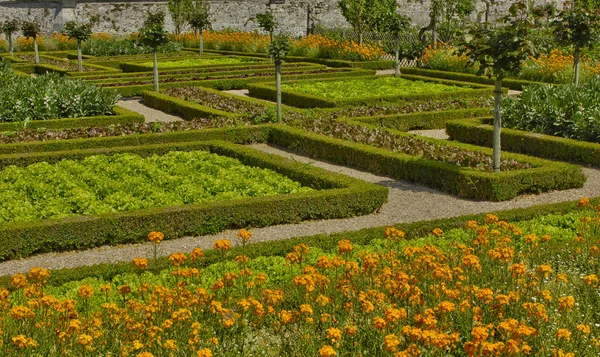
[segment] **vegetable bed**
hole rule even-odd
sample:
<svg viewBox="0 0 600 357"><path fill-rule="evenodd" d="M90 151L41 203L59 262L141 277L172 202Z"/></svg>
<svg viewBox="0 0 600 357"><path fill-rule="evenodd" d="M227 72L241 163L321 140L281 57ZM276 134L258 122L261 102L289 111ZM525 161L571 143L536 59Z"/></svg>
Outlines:
<svg viewBox="0 0 600 357"><path fill-rule="evenodd" d="M248 64L267 61L266 59L245 57L210 57L208 58L198 58L170 61L159 61L158 64L159 69L169 69L192 68L199 67L224 66L242 66ZM145 62L124 62L119 65L124 72L132 72L149 71L153 69L153 61L147 61Z"/></svg>
<svg viewBox="0 0 600 357"><path fill-rule="evenodd" d="M303 108L312 108L319 107L328 108L348 106L371 105L375 103L447 98L468 98L476 95L480 92L492 93L492 89L488 86L415 76L405 76L398 78L387 76L379 76L321 79L285 82L282 85L282 99L285 104ZM276 94L276 89L273 83L248 84L249 94L259 98L272 100Z"/></svg>

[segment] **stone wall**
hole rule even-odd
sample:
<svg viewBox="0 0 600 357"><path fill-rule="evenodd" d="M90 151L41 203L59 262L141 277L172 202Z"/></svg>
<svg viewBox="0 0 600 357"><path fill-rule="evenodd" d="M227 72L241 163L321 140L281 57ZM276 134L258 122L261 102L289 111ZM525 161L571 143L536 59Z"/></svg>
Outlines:
<svg viewBox="0 0 600 357"><path fill-rule="evenodd" d="M85 19L94 17L100 20L99 25L93 30L97 32L124 33L135 31L140 27L146 14L150 11L162 9L166 12L166 1L146 2L142 1L76 0L29 0L18 0L14 1L0 0L0 19L6 18L35 19L41 22L44 32L60 31L65 22L78 18ZM285 0L284 4L269 5L269 0L211 0L211 10L214 29L232 28L236 29L253 30L257 28L253 22L246 22L249 18L268 9L272 10L281 26L280 30L293 35L302 35L306 33L307 13L307 5L312 7L315 24L327 27L349 27L337 7L337 0ZM416 24L423 25L428 22L428 0L398 0L401 13L411 17ZM493 18L504 13L511 0L497 0L491 12ZM480 1L472 19L481 18L486 6ZM167 14L167 27L172 30L172 21ZM541 0L537 3L544 3L552 0Z"/></svg>

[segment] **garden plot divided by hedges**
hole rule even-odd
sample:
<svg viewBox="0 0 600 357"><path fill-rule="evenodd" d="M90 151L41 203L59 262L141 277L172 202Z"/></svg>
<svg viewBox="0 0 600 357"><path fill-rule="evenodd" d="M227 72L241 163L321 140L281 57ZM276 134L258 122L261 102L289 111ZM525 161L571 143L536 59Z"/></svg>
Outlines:
<svg viewBox="0 0 600 357"><path fill-rule="evenodd" d="M503 128L501 133L502 147L505 150L543 158L577 163L594 167L600 167L600 144L553 136L513 129ZM467 143L491 147L492 143L493 127L490 123L491 119L482 118L475 120L453 120L446 123L446 130L451 139Z"/></svg>
<svg viewBox="0 0 600 357"><path fill-rule="evenodd" d="M387 199L387 188L281 158L227 142L211 141L195 141L164 144L121 147L108 147L67 151L51 151L32 154L17 154L0 156L0 166L4 167L8 165L26 166L36 162L56 162L66 159L79 159L98 154L134 153L143 156L166 153L172 151L205 150L221 155L236 158L246 165L271 169L315 190L303 193L234 200L230 201L147 209L90 216L81 216L27 223L8 223L0 225L1 239L0 256L2 260L45 252L86 248L108 244L118 244L142 242L150 230L160 230L170 237L214 233L230 227L263 226L300 221L306 219L340 218L370 213L379 208Z"/></svg>
<svg viewBox="0 0 600 357"><path fill-rule="evenodd" d="M331 108L347 106L368 105L383 102L387 102L448 98L463 98L481 95L481 93L493 93L493 88L488 86L416 76L405 76L399 78L384 76L359 77L351 79L328 79L285 82L282 91L282 100L285 104L301 108ZM274 83L261 83L259 84L249 84L248 88L251 96L266 99L276 98L276 89ZM399 94L392 94L382 93L374 95L367 92L370 87L377 88L378 81L391 90L397 89ZM416 87L402 93L402 86L393 86L389 83L395 81L404 82ZM315 90L322 90L319 94L307 92ZM364 94L360 92L356 93L356 88L365 90ZM296 86L304 86L302 90L293 88ZM364 88L360 88L361 82L365 82ZM423 88L416 88L417 85L421 85ZM423 83L417 84L416 80Z"/></svg>
<svg viewBox="0 0 600 357"><path fill-rule="evenodd" d="M177 69L200 68L222 67L226 66L232 68L242 68L255 63L267 62L268 60L264 58L241 57L227 56L221 56L219 57L197 57L182 59L158 60L158 66L159 70L164 69ZM143 72L153 70L153 62L144 62L136 61L134 62L120 62L120 68L125 72Z"/></svg>
<svg viewBox="0 0 600 357"><path fill-rule="evenodd" d="M77 61L70 60L65 57L55 57L52 52L39 54L40 62L39 64L34 64L33 61L34 54L27 52L25 53L16 53L14 57L20 61L12 61L17 64L17 68L24 68L33 73L39 74L52 73L58 73L62 75L67 75L75 77L96 74L121 73L120 69L113 68L97 64L93 64L84 62L83 67L84 72L78 72L78 68Z"/></svg>
<svg viewBox="0 0 600 357"><path fill-rule="evenodd" d="M59 129L82 128L100 126L107 126L115 124L122 124L145 123L145 117L140 114L115 105L114 110L115 114L111 115L91 116L85 117L44 120L35 120L26 122L8 122L0 123L0 131L14 131L21 130L25 128L36 129Z"/></svg>

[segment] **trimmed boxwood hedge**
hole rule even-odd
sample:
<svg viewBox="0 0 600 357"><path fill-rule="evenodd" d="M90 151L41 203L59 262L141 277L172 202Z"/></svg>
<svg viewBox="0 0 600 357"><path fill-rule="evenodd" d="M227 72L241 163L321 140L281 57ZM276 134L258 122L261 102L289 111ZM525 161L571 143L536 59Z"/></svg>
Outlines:
<svg viewBox="0 0 600 357"><path fill-rule="evenodd" d="M406 114L400 114L345 118L343 120L351 122L357 122L367 124L376 125L402 131L433 129L444 129L447 121L459 119L485 117L489 116L491 108L470 108L468 109L462 109L427 112L421 112Z"/></svg>
<svg viewBox="0 0 600 357"><path fill-rule="evenodd" d="M508 151L521 153L547 159L551 159L577 163L596 167L600 167L600 144L587 142L518 130L503 128L501 133L502 149ZM467 143L491 147L492 143L493 126L489 124L491 119L479 119L477 120L454 120L446 123L446 130L451 139Z"/></svg>
<svg viewBox="0 0 600 357"><path fill-rule="evenodd" d="M383 96L379 97L347 99L331 99L321 96L296 91L288 89L282 89L282 102L289 105L301 108L333 108L347 106L369 105L387 101L408 101L429 99L450 98L456 99L461 98L468 98L481 95L483 93L493 95L493 87L482 85L475 85L471 83L460 82L416 76L410 76L406 75L401 77L410 80L416 80L451 85L466 86L465 90L439 93L422 93L402 95ZM252 83L247 86L250 95L258 98L267 99L275 98L276 94L276 89L273 83ZM337 80L340 78L320 78L313 81ZM385 76L372 76L363 78L367 79L374 79L383 77Z"/></svg>
<svg viewBox="0 0 600 357"><path fill-rule="evenodd" d="M253 149L226 142L208 141L126 147L106 148L32 154L6 155L0 157L1 166L9 164L27 165L39 161L53 162L67 158L78 159L91 155L129 152L144 155L179 150L193 150L204 149L218 154L237 158L246 165L268 168L318 190L306 193L243 199L205 204L176 206L90 216L81 216L25 223L11 223L0 225L0 261L47 252L81 249L110 244L125 244L143 242L149 231L160 230L170 238L188 235L201 235L218 232L228 228L256 227L295 222L307 219L320 219L341 218L370 213L378 209L387 200L388 188L369 183L276 156L263 153Z"/></svg>
<svg viewBox="0 0 600 357"><path fill-rule="evenodd" d="M364 245L368 244L373 240L384 236L386 226L377 227L339 233L296 237L288 239L273 241L251 243L243 249L238 246L233 246L225 259L232 259L237 256L243 254L253 259L262 256L284 256L292 250L294 246L302 243L312 247L330 250L336 248L338 240L349 239L353 244ZM163 270L171 268L172 264L166 256L151 262L150 266L144 270L137 269L131 262L122 262L53 270L47 284L51 286L58 286L73 281L78 281L87 278L96 278L108 281L120 274L141 274L145 272L158 273ZM417 222L397 224L393 226L407 233L405 239L417 239L425 236L436 228L440 228L444 231L464 227L467 221L474 220L483 224L486 214L482 213L434 220L422 220ZM579 209L576 201L538 205L527 208L523 208L491 212L502 220L510 222L519 222L550 214L565 214ZM205 257L200 262L202 268L223 261L223 255L214 250L204 250ZM0 276L0 287L11 289L10 276ZM600 198L594 198L590 201L593 207L600 204Z"/></svg>
<svg viewBox="0 0 600 357"><path fill-rule="evenodd" d="M524 193L537 193L578 187L582 187L586 179L580 167L563 163L553 162L515 154L506 155L518 161L531 163L534 167L526 170L505 171L498 173L484 172L443 162L425 159L363 144L311 133L295 128L280 126L274 126L271 130L269 142L294 150L312 157L363 170L380 175L414 182L462 197L480 200L502 201L510 199ZM443 143L447 145L457 146L469 150L482 151L491 154L491 150L458 143ZM397 135L411 135L389 129L385 129ZM434 139L424 139L439 143L444 142Z"/></svg>
<svg viewBox="0 0 600 357"><path fill-rule="evenodd" d="M443 71L414 67L410 67L401 69L403 74L416 75L436 78L440 78L459 81L490 85L494 85L496 81L492 78L489 78L485 76L479 76L471 74L456 72ZM513 90L522 90L523 86L542 83L538 82L511 78L504 78L502 82L503 87Z"/></svg>
<svg viewBox="0 0 600 357"><path fill-rule="evenodd" d="M211 108L200 104L187 101L160 93L152 91L142 91L141 93L144 100L144 104L152 108L157 109L170 114L174 114L188 120L199 118L230 117L234 118L240 115L233 113Z"/></svg>
<svg viewBox="0 0 600 357"><path fill-rule="evenodd" d="M115 105L114 109L115 115L107 115L85 117L30 121L26 123L26 128L37 129L60 129L81 128L99 126L107 126L115 124L120 124L145 123L145 117L140 114ZM25 127L25 123L21 122L5 122L0 124L0 131L16 131L21 130Z"/></svg>

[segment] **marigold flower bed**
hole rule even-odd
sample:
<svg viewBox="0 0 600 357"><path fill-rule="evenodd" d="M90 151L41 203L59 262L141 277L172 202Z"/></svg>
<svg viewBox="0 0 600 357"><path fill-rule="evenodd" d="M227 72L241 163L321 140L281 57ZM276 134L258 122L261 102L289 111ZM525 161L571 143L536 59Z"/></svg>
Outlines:
<svg viewBox="0 0 600 357"><path fill-rule="evenodd" d="M138 257L132 263L139 273L119 275L108 283L91 278L57 287L43 286L51 273L39 268L11 277L12 291L0 289L0 312L3 354L9 356L38 354L48 356L66 355L195 356L270 356L293 355L322 356L514 356L529 355L540 356L597 355L600 351L598 339L598 270L600 218L587 199L581 199L582 211L562 215L552 215L512 225L488 214L484 222L467 221L464 228L445 232L438 228L422 240L406 241L402 231L390 228L363 247L343 238L331 252L299 244L284 257L260 257L251 259L244 255L230 256L231 240L218 240L213 247L224 258L221 263L202 267L203 251L197 248L188 253L173 253L169 259L174 267L156 275L143 271L153 263L152 258ZM235 239L244 247L252 240L250 231L241 230ZM164 235L153 231L148 238L158 250Z"/></svg>

